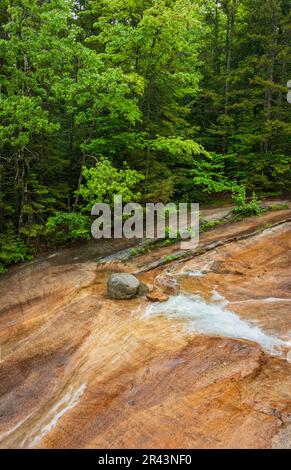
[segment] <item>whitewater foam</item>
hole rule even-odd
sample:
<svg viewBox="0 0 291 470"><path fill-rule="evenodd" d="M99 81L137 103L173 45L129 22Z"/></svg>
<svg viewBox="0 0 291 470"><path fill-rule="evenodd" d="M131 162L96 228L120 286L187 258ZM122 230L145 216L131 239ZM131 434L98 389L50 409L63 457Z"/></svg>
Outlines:
<svg viewBox="0 0 291 470"><path fill-rule="evenodd" d="M272 355L280 356L282 352L281 348L291 346L291 342L286 342L279 338L264 333L259 327L241 319L237 314L227 308L228 302L221 296L218 293L214 293L214 299L221 301L217 304L208 303L198 295L191 295L181 294L170 298L166 302L147 306L145 313L145 317L149 317L153 315L163 314L172 319L181 319L187 321L186 331L226 337L237 339L244 339L258 343L267 352Z"/></svg>
<svg viewBox="0 0 291 470"><path fill-rule="evenodd" d="M268 297L270 298L265 298L259 299L261 298L255 299L248 299L240 301L235 301L231 302L231 304L235 304L254 303L260 302L271 303L282 303L291 302L291 299L289 298L278 298Z"/></svg>
<svg viewBox="0 0 291 470"><path fill-rule="evenodd" d="M187 271L182 272L181 276L196 277L204 277L205 275L205 274L202 270L192 271L189 270Z"/></svg>
<svg viewBox="0 0 291 470"><path fill-rule="evenodd" d="M42 438L54 428L61 417L68 411L76 406L84 392L86 388L85 384L81 384L76 390L71 386L68 392L62 397L60 401L55 404L51 409L48 416L46 417L47 423L42 426L40 430L37 430L35 434L31 439L28 445L29 448L34 448L42 439Z"/></svg>

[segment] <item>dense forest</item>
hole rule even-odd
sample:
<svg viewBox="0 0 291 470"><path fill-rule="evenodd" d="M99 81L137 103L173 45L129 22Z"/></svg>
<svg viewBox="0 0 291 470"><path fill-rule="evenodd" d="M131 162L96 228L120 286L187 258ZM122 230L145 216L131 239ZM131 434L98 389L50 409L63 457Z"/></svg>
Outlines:
<svg viewBox="0 0 291 470"><path fill-rule="evenodd" d="M64 242L73 239L90 237L90 208L95 201L111 202L113 194L122 194L125 201L158 202L206 202L241 188L250 196L255 191L257 196L281 194L290 190L291 136L291 106L287 101L287 83L291 76L290 42L291 34L290 0L0 0L0 271L4 271L9 264L31 256L34 250L46 243Z"/></svg>

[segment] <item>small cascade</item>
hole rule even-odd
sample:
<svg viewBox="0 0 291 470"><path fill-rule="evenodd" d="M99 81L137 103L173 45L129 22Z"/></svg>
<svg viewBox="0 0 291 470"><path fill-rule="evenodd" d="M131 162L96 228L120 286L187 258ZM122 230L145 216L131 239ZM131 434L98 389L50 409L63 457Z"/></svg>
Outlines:
<svg viewBox="0 0 291 470"><path fill-rule="evenodd" d="M147 306L144 317L148 318L153 315L163 314L172 319L181 319L186 321L186 331L191 333L195 332L205 334L246 340L258 343L265 351L272 355L277 356L282 355L282 350L291 346L291 342L287 342L275 336L268 335L257 326L243 320L235 313L228 308L228 302L215 291L212 298L217 303L208 303L201 297L197 295L180 294L172 297L166 302Z"/></svg>
<svg viewBox="0 0 291 470"><path fill-rule="evenodd" d="M23 446L21 447L35 448L44 436L50 432L56 425L60 418L67 412L76 406L84 392L86 388L85 384L81 384L80 386L75 389L72 385L67 392L50 410L48 416L45 418L47 422L42 425L40 429L33 431L27 441L27 437Z"/></svg>

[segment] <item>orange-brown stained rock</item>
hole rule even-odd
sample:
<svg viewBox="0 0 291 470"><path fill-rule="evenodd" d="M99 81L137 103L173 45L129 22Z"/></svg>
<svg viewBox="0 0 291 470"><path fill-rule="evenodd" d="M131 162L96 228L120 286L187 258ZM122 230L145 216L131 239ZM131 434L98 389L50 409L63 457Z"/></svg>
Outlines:
<svg viewBox="0 0 291 470"><path fill-rule="evenodd" d="M148 292L146 296L149 301L154 302L164 302L168 300L169 298L169 296L164 292L160 289L156 288L155 287L152 291Z"/></svg>
<svg viewBox="0 0 291 470"><path fill-rule="evenodd" d="M185 321L169 319L162 315L144 319L143 314L149 301L140 298L129 301L113 301L106 298L106 280L118 264L97 268L95 263L53 265L47 264L29 266L1 279L0 339L1 343L0 382L0 447L83 448L97 447L152 448L251 448L290 447L291 366L287 361L269 356L257 344L228 338L211 337L185 332ZM247 320L257 321L264 330L290 339L290 258L290 226L285 224L248 240L230 243L184 263L178 263L143 274L140 278L154 285L154 278L169 270L187 292L199 294L210 301L213 289L230 301L231 309ZM223 234L243 233L251 228L288 215L282 213L229 226ZM151 255L127 262L122 269L136 271L137 265L150 262ZM222 236L222 227L202 236L201 244ZM180 276L183 271L206 270L203 277ZM276 302L267 302L268 298L278 298Z"/></svg>

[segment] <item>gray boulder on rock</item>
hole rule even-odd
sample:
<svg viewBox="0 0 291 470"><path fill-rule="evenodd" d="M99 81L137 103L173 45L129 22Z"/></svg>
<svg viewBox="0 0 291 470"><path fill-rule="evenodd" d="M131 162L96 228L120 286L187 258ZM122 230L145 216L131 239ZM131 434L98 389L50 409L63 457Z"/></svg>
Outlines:
<svg viewBox="0 0 291 470"><path fill-rule="evenodd" d="M111 275L108 281L107 286L107 293L110 298L119 300L128 299L135 297L139 294L140 281L134 276L130 274L124 273L118 273Z"/></svg>

